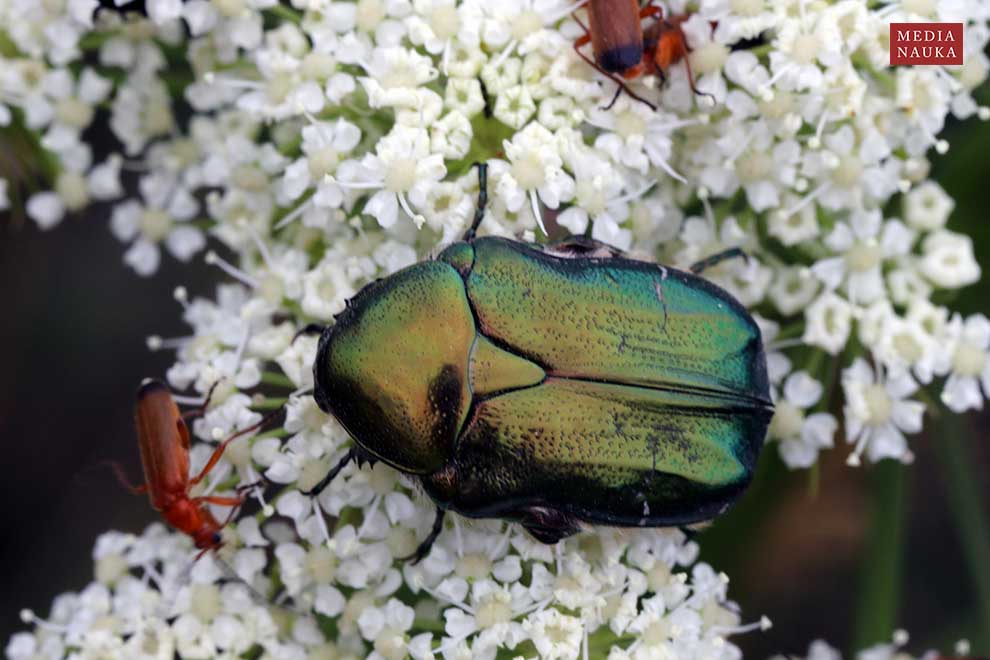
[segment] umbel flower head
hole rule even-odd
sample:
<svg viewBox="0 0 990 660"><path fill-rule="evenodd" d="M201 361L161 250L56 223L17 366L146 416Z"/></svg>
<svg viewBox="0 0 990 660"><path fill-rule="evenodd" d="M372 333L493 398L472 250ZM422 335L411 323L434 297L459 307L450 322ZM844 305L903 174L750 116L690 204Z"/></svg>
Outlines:
<svg viewBox="0 0 990 660"><path fill-rule="evenodd" d="M351 439L309 396L317 340L295 333L308 323L328 323L364 285L422 259L463 234L473 215L479 182L470 164L488 163L491 200L480 233L542 241L545 231L583 233L640 257L680 267L732 247L749 257L722 263L705 274L761 316L777 410L769 435L790 467L810 467L843 427L851 464L888 458L911 461L910 441L925 421L919 388L933 388L951 410L980 408L990 390L990 331L983 316L964 318L932 301L937 293L970 285L981 277L970 237L948 229L954 202L929 176L928 152L951 147L938 136L948 116L990 118L972 94L988 77L986 3L893 3L871 6L855 0L671 1L665 11L680 16L688 53L665 70L625 82L641 102L617 88L575 53L584 10L568 0L187 0L144 0L148 17L97 10L96 0L0 3L0 123L31 135L45 152L47 190L24 192L26 213L45 230L93 202L112 203L109 228L127 246L123 260L141 276L152 275L163 258L205 258L228 278L212 299L176 295L191 333L182 339L152 337L150 348L175 350L169 385L201 395L219 381L210 409L194 426L193 468L203 465L215 441L285 404L284 426L232 443L207 481L207 493L265 480L276 487L255 491L260 509L226 528L224 549L191 565L190 541L155 525L137 537L108 532L96 543L94 583L57 599L47 620L26 612L31 628L7 644L8 657L233 657L260 650L269 657L494 658L498 654L552 658L739 657L730 636L747 628L727 596L727 578L696 558L698 547L676 531L591 529L552 548L539 544L511 523L450 518L429 555L418 565L401 562L430 530L434 508L406 477L385 466L348 466L316 499L305 495L350 448ZM947 20L964 23L965 64L959 67L889 68L889 22ZM116 153L96 155L84 132L104 115L120 146ZM0 181L0 208L21 197L18 183ZM139 192L122 200L125 182Z"/></svg>

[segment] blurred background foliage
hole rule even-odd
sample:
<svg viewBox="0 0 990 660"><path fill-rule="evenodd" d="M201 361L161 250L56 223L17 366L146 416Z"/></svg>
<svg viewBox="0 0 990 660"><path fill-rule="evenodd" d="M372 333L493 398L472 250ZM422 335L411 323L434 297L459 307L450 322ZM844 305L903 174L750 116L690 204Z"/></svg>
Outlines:
<svg viewBox="0 0 990 660"><path fill-rule="evenodd" d="M5 301L0 337L0 435L4 456L0 487L0 559L4 587L0 592L0 640L23 627L17 614L24 606L46 614L55 594L83 587L92 577L91 547L98 533L110 529L138 532L156 517L145 499L128 494L101 461L116 460L138 481L140 470L132 419L133 392L144 376L163 376L172 359L168 352L152 353L144 347L147 335L182 336L187 332L171 292L180 284L193 295L211 296L221 274L199 262L182 266L167 257L153 279L140 279L122 264L123 247L108 233L109 208L95 206L45 234L17 213L0 214L0 285ZM845 651L888 640L894 627L910 630L912 652L937 647L949 652L957 638L969 638L976 654L990 655L990 540L987 513L990 497L990 412L955 417L933 407L923 435L912 440L917 462L908 469L892 462L857 469L845 466L848 447L825 453L815 470L789 472L773 447L764 452L755 482L740 504L699 537L703 558L731 577L730 596L739 602L746 621L769 615L775 627L737 639L747 657L763 658L776 653L805 653L811 639L824 638ZM990 193L990 123L973 120L951 125L944 134L953 146L945 156L932 155L934 176L958 202L948 227L972 235L985 274L981 282L962 291L952 303L958 312L989 313L990 219L986 210ZM29 145L0 134L0 175L22 174L32 166L24 157Z"/></svg>

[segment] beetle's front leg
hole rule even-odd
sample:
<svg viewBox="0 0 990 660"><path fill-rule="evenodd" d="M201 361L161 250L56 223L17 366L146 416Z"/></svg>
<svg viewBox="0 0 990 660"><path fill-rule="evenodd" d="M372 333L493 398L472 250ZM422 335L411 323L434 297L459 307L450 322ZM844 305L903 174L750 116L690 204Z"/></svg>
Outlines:
<svg viewBox="0 0 990 660"><path fill-rule="evenodd" d="M705 258L691 265L690 269L692 273L699 274L705 270L715 266L724 261L734 258L742 258L748 261L748 255L740 248L730 248Z"/></svg>
<svg viewBox="0 0 990 660"><path fill-rule="evenodd" d="M305 326L296 332L291 342L289 343L294 343L299 337L305 335L309 336L316 335L321 335L326 330L326 326L316 323L310 323Z"/></svg>
<svg viewBox="0 0 990 660"><path fill-rule="evenodd" d="M410 561L414 565L416 564L428 555L434 543L443 529L443 523L446 511L438 506L436 510L436 515L430 532L426 539L419 545L414 553L408 556L400 558L401 561Z"/></svg>
<svg viewBox="0 0 990 660"><path fill-rule="evenodd" d="M353 446L345 455L327 474L318 484L308 491L302 491L304 495L312 497L320 494L332 481L346 465L357 458L357 451Z"/></svg>
<svg viewBox="0 0 990 660"><path fill-rule="evenodd" d="M475 214L471 225L465 233L462 240L468 242L474 239L478 228L483 220L488 202L488 165L484 162L477 162L473 164L478 169L479 187L479 191Z"/></svg>

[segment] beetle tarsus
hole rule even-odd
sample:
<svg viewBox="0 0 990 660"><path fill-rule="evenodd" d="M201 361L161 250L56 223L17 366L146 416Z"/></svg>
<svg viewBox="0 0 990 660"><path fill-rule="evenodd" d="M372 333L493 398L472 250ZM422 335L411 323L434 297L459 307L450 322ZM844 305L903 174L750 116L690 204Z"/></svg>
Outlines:
<svg viewBox="0 0 990 660"><path fill-rule="evenodd" d="M478 168L479 188L478 200L474 218L471 225L466 232L462 240L467 242L473 240L478 228L484 217L488 201L488 186L487 177L488 165L484 162L477 162L473 164Z"/></svg>
<svg viewBox="0 0 990 660"><path fill-rule="evenodd" d="M748 262L749 257L741 248L735 247L723 251L710 256L697 262L690 267L691 272L695 274L699 274L703 271L713 267L724 261L735 258L742 258Z"/></svg>
<svg viewBox="0 0 990 660"><path fill-rule="evenodd" d="M303 491L303 495L312 497L320 494L326 488L345 466L357 457L357 453L353 447L345 455L328 473L318 484L308 491Z"/></svg>
<svg viewBox="0 0 990 660"><path fill-rule="evenodd" d="M203 402L200 406L182 414L182 418L187 421L195 417L201 417L205 414L209 406L215 390L223 379L222 377L216 380L208 390Z"/></svg>
<svg viewBox="0 0 990 660"><path fill-rule="evenodd" d="M414 565L418 563L428 555L434 543L442 531L444 518L446 513L444 509L437 507L436 511L436 515L430 532L426 539L419 545L414 554L399 559L403 561L409 561Z"/></svg>

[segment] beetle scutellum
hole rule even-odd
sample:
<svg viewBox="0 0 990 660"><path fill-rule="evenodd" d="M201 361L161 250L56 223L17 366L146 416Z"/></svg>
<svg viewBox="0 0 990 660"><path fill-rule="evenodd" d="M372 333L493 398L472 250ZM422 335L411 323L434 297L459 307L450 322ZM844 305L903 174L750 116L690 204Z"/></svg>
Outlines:
<svg viewBox="0 0 990 660"><path fill-rule="evenodd" d="M350 460L383 462L417 478L438 507L432 531L412 557L422 559L440 532L446 510L477 518L496 517L520 522L537 540L550 544L577 532L581 523L653 527L682 526L709 520L724 511L748 486L772 413L765 357L759 329L743 306L723 290L694 274L628 258L605 244L578 237L546 247L495 237L474 238L486 204L485 166L480 165L481 190L476 218L462 241L448 246L435 260L423 261L363 288L322 334L314 365L315 401L350 433L356 444L309 494L319 493ZM718 255L697 265L698 271L722 257Z"/></svg>

